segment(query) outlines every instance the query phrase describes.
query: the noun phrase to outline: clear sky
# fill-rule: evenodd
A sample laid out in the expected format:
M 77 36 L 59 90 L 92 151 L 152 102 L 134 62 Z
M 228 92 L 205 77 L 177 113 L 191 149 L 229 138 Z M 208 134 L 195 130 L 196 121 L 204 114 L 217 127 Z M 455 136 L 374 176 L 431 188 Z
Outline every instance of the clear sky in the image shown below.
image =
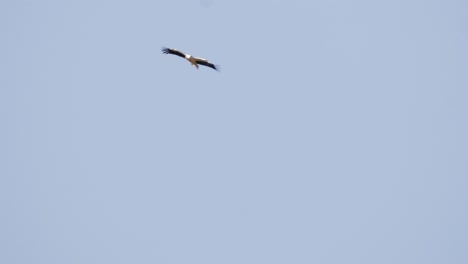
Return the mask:
M 299 0 L 249 0 L 227 1 L 205 0 L 128 1 L 100 0 L 61 1 L 6 0 L 0 1 L 0 264 L 148 263 L 157 264 L 257 264 L 311 263 L 468 264 L 468 2 L 464 0 L 313 1 Z M 221 66 L 221 73 L 202 66 L 199 71 L 180 57 L 160 53 L 164 45 L 207 59 Z

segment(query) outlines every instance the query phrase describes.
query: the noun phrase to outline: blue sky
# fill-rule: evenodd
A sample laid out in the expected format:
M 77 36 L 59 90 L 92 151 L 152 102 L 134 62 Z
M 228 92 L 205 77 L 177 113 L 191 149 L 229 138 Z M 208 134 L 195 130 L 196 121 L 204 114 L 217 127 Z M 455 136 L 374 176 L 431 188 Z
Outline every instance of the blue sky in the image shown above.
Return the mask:
M 460 0 L 404 1 L 300 1 L 269 0 L 257 1 L 142 1 L 1 1 L 0 5 L 0 114 L 2 125 L 0 132 L 0 263 L 156 263 L 160 264 L 343 263 L 468 263 L 468 91 L 468 3 Z M 198 70 L 179 57 L 160 54 L 163 46 L 175 48 L 221 65 L 221 73 L 205 67 Z

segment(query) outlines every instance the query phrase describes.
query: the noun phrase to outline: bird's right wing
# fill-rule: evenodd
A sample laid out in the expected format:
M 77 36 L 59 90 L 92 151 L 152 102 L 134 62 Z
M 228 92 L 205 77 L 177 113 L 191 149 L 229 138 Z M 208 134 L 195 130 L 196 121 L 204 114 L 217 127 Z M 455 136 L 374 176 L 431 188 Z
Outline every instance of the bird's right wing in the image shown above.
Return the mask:
M 162 48 L 162 52 L 165 54 L 171 54 L 179 56 L 183 58 L 185 58 L 185 54 L 182 52 L 175 49 L 165 48 L 166 47 Z

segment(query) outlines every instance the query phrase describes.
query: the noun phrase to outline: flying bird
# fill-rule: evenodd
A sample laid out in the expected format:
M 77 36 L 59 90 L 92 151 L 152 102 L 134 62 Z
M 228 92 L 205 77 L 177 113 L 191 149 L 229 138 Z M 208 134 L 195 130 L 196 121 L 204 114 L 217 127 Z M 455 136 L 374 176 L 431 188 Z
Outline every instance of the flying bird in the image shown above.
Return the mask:
M 186 59 L 187 60 L 194 66 L 198 69 L 199 65 L 201 65 L 209 67 L 217 71 L 219 71 L 219 66 L 209 62 L 208 60 L 202 58 L 194 57 L 188 54 L 186 54 L 182 52 L 175 49 L 167 48 L 163 47 L 161 51 L 165 54 L 171 54 L 179 56 Z

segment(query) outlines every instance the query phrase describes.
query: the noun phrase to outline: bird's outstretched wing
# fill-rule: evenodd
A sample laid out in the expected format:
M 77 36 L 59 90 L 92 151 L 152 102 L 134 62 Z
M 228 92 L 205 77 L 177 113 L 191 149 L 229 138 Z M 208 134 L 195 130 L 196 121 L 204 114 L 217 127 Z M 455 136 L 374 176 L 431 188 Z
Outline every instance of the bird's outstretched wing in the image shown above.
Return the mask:
M 179 56 L 183 58 L 185 58 L 185 54 L 182 52 L 175 49 L 172 49 L 163 47 L 162 50 L 163 53 L 166 54 L 171 54 Z
M 215 65 L 212 63 L 211 63 L 205 59 L 199 58 L 194 58 L 196 59 L 196 63 L 201 65 L 209 67 L 217 71 L 221 70 L 220 69 L 219 65 Z

